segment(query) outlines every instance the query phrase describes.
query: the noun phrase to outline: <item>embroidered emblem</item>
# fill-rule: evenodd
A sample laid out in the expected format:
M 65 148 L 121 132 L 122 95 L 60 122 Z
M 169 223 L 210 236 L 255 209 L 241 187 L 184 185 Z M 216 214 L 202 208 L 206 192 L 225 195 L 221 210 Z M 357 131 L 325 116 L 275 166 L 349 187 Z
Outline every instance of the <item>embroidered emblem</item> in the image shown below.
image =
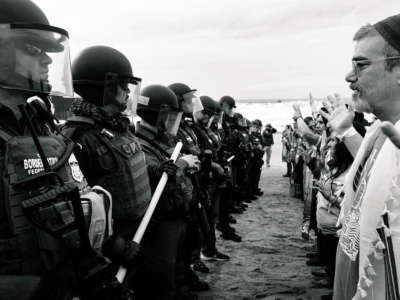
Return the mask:
M 71 169 L 71 173 L 74 180 L 80 183 L 82 182 L 84 178 L 83 173 L 82 173 L 77 160 L 74 154 L 71 154 L 71 155 L 69 158 L 68 162 Z

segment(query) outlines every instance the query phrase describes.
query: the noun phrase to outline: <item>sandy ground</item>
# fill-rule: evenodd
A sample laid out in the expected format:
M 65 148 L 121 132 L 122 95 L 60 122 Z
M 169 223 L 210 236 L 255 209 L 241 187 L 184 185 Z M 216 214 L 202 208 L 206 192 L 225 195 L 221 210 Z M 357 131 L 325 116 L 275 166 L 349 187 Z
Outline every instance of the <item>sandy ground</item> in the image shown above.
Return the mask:
M 206 262 L 212 273 L 200 276 L 211 285 L 211 291 L 198 294 L 200 300 L 219 299 L 269 299 L 281 300 L 292 299 L 319 299 L 319 295 L 326 294 L 328 290 L 316 289 L 313 283 L 312 268 L 305 265 L 307 251 L 314 244 L 301 240 L 300 228 L 303 208 L 302 201 L 289 196 L 289 181 L 281 176 L 285 171 L 285 165 L 281 161 L 281 153 L 280 136 L 275 137 L 276 144 L 273 148 L 272 160 L 270 169 L 263 166 L 261 185 L 264 195 L 250 204 L 246 212 L 240 215 L 235 215 L 238 222 L 235 227 L 244 240 L 240 243 L 218 239 L 218 246 L 220 251 L 231 256 L 231 260 L 227 262 Z

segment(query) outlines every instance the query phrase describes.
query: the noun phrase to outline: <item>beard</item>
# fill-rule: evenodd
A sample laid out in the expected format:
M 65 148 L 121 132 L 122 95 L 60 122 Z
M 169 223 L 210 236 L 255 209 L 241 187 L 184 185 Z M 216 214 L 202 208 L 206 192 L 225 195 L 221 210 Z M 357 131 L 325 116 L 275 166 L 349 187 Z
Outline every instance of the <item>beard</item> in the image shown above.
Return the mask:
M 373 109 L 371 105 L 364 99 L 363 100 L 363 95 L 362 91 L 355 91 L 352 96 L 352 100 L 354 105 L 354 108 L 356 111 L 368 113 L 372 113 L 373 111 Z

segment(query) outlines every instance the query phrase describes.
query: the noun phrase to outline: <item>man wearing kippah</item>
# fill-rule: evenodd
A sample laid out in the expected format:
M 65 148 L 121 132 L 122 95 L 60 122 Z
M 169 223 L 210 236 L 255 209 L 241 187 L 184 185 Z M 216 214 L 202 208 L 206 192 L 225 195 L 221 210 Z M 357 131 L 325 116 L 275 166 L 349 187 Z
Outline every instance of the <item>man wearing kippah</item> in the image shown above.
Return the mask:
M 366 299 L 386 299 L 386 292 L 393 292 L 398 284 L 397 278 L 393 276 L 392 285 L 385 286 L 385 280 L 389 281 L 389 268 L 394 266 L 400 271 L 400 150 L 393 145 L 381 131 L 382 122 L 388 122 L 400 129 L 400 15 L 395 15 L 372 25 L 367 25 L 361 28 L 354 36 L 355 48 L 352 61 L 353 67 L 346 77 L 346 81 L 350 83 L 350 88 L 353 92 L 353 102 L 355 110 L 374 114 L 378 120 L 369 128 L 355 157 L 345 182 L 345 194 L 339 220 L 341 227 L 339 234 L 339 243 L 337 251 L 336 268 L 333 299 L 337 300 Z M 383 232 L 393 240 L 392 254 L 395 261 L 390 264 L 386 263 L 388 258 L 386 254 L 391 248 L 384 245 L 385 239 L 377 235 L 377 228 L 383 227 L 382 215 L 388 211 L 388 225 Z M 343 139 L 349 138 L 353 135 L 351 127 L 342 134 Z

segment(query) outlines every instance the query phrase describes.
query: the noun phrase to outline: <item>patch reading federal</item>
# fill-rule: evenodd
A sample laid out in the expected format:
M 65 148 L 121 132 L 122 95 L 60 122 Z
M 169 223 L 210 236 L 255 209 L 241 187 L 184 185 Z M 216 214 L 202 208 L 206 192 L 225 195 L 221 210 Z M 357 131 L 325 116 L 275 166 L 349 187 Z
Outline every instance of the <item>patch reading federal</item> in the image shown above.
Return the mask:
M 27 158 L 23 160 L 24 171 L 25 170 L 27 171 L 28 175 L 32 175 L 37 174 L 45 170 L 44 169 L 43 163 L 39 155 L 40 154 L 37 154 L 37 158 Z M 56 157 L 48 157 L 47 160 L 50 166 L 52 166 L 58 162 L 58 158 Z

